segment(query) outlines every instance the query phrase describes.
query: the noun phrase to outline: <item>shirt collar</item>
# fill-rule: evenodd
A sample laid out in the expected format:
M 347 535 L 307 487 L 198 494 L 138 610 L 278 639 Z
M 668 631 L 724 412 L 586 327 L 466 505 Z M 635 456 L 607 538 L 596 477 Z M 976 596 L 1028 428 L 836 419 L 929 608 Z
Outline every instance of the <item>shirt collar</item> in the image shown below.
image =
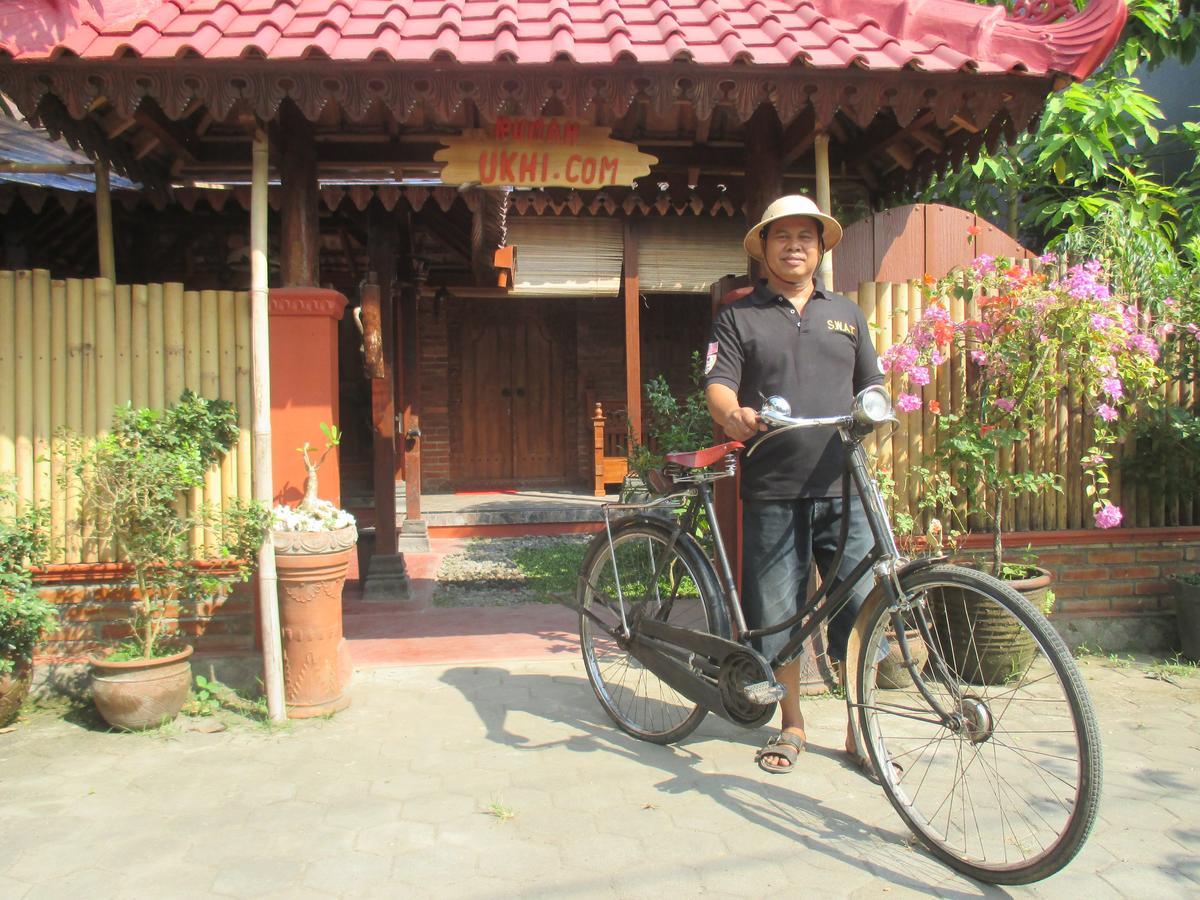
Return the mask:
M 756 305 L 767 306 L 777 303 L 781 300 L 788 302 L 782 296 L 770 290 L 766 279 L 758 279 L 752 296 Z M 829 294 L 824 291 L 820 277 L 814 276 L 815 287 L 810 299 L 821 299 L 826 300 L 830 299 Z

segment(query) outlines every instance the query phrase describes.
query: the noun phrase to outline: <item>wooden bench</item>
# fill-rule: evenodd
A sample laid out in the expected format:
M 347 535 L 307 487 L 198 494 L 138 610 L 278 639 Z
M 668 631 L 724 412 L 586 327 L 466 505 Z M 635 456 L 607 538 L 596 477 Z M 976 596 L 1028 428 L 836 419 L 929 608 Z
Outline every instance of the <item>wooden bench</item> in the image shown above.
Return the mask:
M 607 415 L 605 404 L 600 401 L 593 401 L 592 406 L 594 465 L 594 496 L 605 496 L 609 485 L 620 486 L 628 472 L 628 424 L 624 414 L 624 403 L 610 402 L 607 406 Z

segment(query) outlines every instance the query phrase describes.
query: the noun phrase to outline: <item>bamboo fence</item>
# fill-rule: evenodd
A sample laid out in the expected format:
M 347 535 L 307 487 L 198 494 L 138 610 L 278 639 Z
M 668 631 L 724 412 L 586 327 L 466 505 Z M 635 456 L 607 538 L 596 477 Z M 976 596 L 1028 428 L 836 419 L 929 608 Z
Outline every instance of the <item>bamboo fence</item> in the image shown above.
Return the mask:
M 1018 471 L 1041 471 L 1059 474 L 1062 490 L 1021 496 L 1005 505 L 1006 531 L 1050 531 L 1093 527 L 1091 502 L 1086 493 L 1081 459 L 1091 444 L 1094 419 L 1089 411 L 1068 404 L 1069 389 L 1064 389 L 1056 400 L 1047 401 L 1046 425 L 1002 460 L 1004 467 Z M 966 360 L 955 350 L 947 364 L 931 370 L 931 383 L 922 388 L 923 410 L 898 414 L 902 423 L 894 432 L 879 434 L 869 446 L 878 468 L 890 472 L 897 488 L 893 510 L 917 516 L 916 532 L 923 533 L 930 523 L 917 515 L 916 504 L 921 484 L 910 475 L 914 465 L 932 468 L 931 457 L 937 447 L 936 418 L 929 409 L 929 401 L 937 401 L 943 411 L 960 407 L 970 375 Z M 1122 475 L 1121 455 L 1129 451 L 1119 445 L 1110 469 L 1111 501 L 1123 509 L 1127 526 L 1188 526 L 1200 524 L 1200 499 L 1183 499 L 1133 482 Z M 859 286 L 857 300 L 867 319 L 875 346 L 880 354 L 902 340 L 923 313 L 923 295 L 918 284 L 862 282 Z M 1200 397 L 1200 371 L 1193 377 L 1164 384 L 1159 391 L 1162 402 L 1195 411 Z M 979 317 L 975 300 L 954 297 L 948 303 L 953 321 Z M 972 530 L 983 530 L 982 510 L 968 508 L 960 489 L 958 513 Z M 895 398 L 901 387 L 895 375 L 887 374 L 885 384 Z M 1194 352 L 1182 342 L 1168 353 Z
M 203 502 L 218 508 L 234 499 L 251 497 L 250 309 L 248 293 L 228 291 L 185 291 L 181 284 L 113 285 L 105 278 L 54 280 L 46 270 L 0 271 L 0 474 L 15 477 L 17 510 L 0 508 L 0 516 L 37 504 L 49 505 L 55 562 L 75 563 L 112 560 L 112 549 L 95 544 L 89 524 L 80 520 L 77 492 L 61 478 L 67 464 L 61 437 L 69 431 L 86 439 L 102 435 L 111 425 L 113 409 L 121 403 L 161 409 L 177 400 L 186 386 L 204 397 L 234 401 L 239 414 L 239 441 L 222 462 L 207 473 L 204 486 L 186 500 L 186 511 L 195 512 Z M 198 530 L 191 537 L 197 555 L 215 548 L 215 536 Z

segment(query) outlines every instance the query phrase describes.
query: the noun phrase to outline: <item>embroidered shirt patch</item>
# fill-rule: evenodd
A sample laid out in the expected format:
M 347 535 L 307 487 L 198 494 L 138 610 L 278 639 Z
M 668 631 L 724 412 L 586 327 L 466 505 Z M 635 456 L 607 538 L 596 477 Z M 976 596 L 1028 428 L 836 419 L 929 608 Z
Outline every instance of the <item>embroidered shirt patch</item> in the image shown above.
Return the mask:
M 829 319 L 827 323 L 828 330 L 846 334 L 852 336 L 856 336 L 856 326 L 842 321 Z
M 719 346 L 719 342 L 711 342 L 708 346 L 704 371 L 705 375 L 709 374 L 716 364 Z

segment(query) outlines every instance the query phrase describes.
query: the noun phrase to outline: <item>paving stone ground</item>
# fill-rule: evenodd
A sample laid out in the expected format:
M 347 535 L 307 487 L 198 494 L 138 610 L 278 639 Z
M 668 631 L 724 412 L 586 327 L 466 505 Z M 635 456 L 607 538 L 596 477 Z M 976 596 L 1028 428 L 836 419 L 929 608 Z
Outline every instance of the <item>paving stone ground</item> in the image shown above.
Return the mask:
M 1106 753 L 1106 786 L 1099 825 L 1070 868 L 1035 887 L 1000 890 L 955 875 L 916 847 L 878 788 L 843 763 L 839 754 L 845 707 L 832 698 L 807 700 L 811 748 L 789 776 L 769 776 L 753 766 L 753 752 L 769 732 L 743 732 L 711 716 L 685 744 L 665 748 L 630 740 L 608 723 L 575 659 L 561 659 L 377 669 L 357 673 L 352 706 L 332 719 L 292 723 L 279 730 L 235 726 L 221 733 L 115 734 L 89 729 L 87 717 L 35 716 L 0 738 L 0 898 L 215 897 L 568 897 L 767 896 L 878 897 L 1194 897 L 1200 890 L 1200 675 L 1165 683 L 1141 669 L 1091 661 L 1083 669 L 1097 705 Z

